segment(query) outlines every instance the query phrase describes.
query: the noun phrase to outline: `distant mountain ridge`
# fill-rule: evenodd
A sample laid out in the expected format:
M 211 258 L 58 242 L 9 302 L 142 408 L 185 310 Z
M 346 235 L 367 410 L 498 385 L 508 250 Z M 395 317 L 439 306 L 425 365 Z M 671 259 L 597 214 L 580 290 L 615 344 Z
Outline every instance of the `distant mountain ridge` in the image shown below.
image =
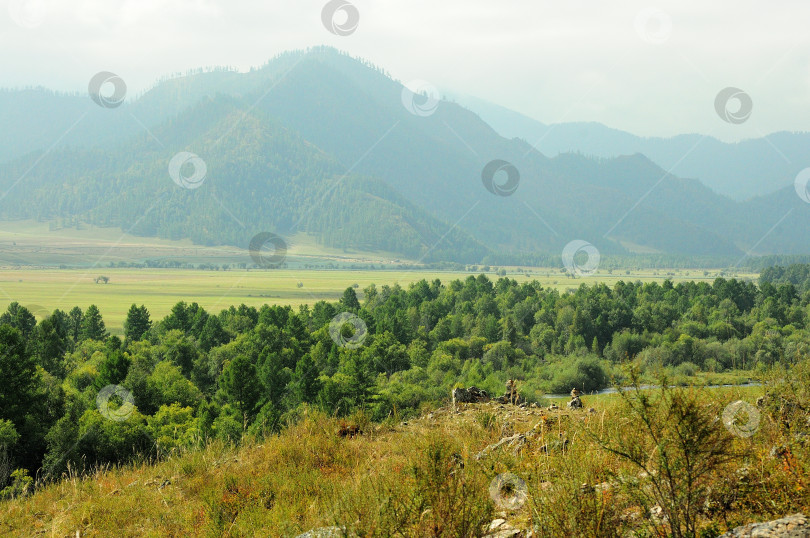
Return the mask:
M 325 47 L 282 54 L 259 69 L 244 73 L 216 69 L 162 81 L 142 96 L 115 109 L 102 109 L 85 96 L 64 96 L 40 90 L 0 91 L 0 147 L 7 162 L 0 165 L 0 218 L 50 219 L 77 216 L 100 225 L 117 225 L 142 235 L 192 239 L 197 243 L 247 245 L 253 233 L 266 230 L 283 235 L 308 230 L 329 246 L 391 251 L 415 260 L 476 263 L 489 254 L 525 259 L 542 254 L 558 255 L 574 238 L 589 241 L 605 253 L 626 253 L 628 248 L 676 254 L 738 256 L 765 253 L 804 253 L 810 249 L 803 231 L 810 222 L 810 208 L 789 188 L 741 204 L 714 192 L 699 181 L 671 176 L 641 153 L 606 159 L 568 153 L 549 158 L 522 139 L 506 139 L 475 113 L 455 103 L 442 100 L 430 115 L 414 115 L 402 104 L 403 86 L 379 68 Z M 179 151 L 193 152 L 206 162 L 208 174 L 200 188 L 187 191 L 174 184 L 166 171 L 170 160 Z M 513 164 L 521 179 L 512 196 L 493 195 L 482 183 L 482 169 L 496 158 Z
M 470 96 L 458 95 L 454 100 L 476 112 L 500 134 L 506 138 L 521 137 L 548 156 L 575 151 L 590 156 L 609 158 L 637 153 L 644 154 L 661 167 L 678 176 L 698 179 L 717 193 L 739 201 L 770 194 L 792 184 L 797 174 L 810 165 L 807 149 L 810 145 L 810 132 L 776 132 L 761 138 L 744 140 L 737 143 L 728 143 L 698 134 L 685 134 L 667 138 L 638 136 L 594 122 L 573 122 L 546 124 L 509 109 Z

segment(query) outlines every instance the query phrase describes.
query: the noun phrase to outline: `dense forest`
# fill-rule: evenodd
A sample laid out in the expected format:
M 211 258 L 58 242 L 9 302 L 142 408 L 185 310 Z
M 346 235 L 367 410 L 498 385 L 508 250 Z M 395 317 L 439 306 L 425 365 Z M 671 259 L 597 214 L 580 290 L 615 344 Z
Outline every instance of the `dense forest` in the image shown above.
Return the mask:
M 178 448 L 202 444 L 211 439 L 239 442 L 244 435 L 261 436 L 280 430 L 312 406 L 340 416 L 361 411 L 376 421 L 399 420 L 444 401 L 453 387 L 475 385 L 499 394 L 507 379 L 517 379 L 520 393 L 530 401 L 575 387 L 591 392 L 618 380 L 621 365 L 635 363 L 643 373 L 695 380 L 695 372 L 762 371 L 777 363 L 791 363 L 806 352 L 810 339 L 807 322 L 810 292 L 799 293 L 793 282 L 754 283 L 718 278 L 713 284 L 620 282 L 611 287 L 602 284 L 584 285 L 567 293 L 504 277 L 494 281 L 482 275 L 446 283 L 422 280 L 404 289 L 398 285 L 368 286 L 360 294 L 351 286 L 339 300 L 294 308 L 266 305 L 258 309 L 241 305 L 210 314 L 195 303 L 178 302 L 163 320 L 152 320 L 146 306 L 131 305 L 122 337 L 110 336 L 98 307 L 57 310 L 39 321 L 25 307 L 13 302 L 0 319 L 0 455 L 0 488 L 7 497 L 28 489 L 33 482 L 57 479 L 68 470 L 80 473 L 100 464 L 164 457 Z

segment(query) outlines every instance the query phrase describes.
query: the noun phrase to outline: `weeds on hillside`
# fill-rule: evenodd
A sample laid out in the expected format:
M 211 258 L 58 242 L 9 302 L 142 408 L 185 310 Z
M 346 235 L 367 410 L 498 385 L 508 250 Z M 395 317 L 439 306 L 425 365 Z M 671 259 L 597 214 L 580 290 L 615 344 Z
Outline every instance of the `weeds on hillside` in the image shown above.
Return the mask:
M 692 537 L 697 535 L 700 517 L 707 509 L 705 498 L 713 480 L 728 463 L 742 455 L 733 449 L 733 438 L 719 418 L 722 410 L 701 398 L 699 390 L 692 388 L 672 388 L 662 378 L 660 391 L 642 391 L 638 371 L 630 371 L 630 389 L 619 391 L 622 404 L 619 421 L 612 432 L 596 440 L 602 448 L 628 462 L 638 473 L 637 477 L 622 477 L 626 490 L 648 516 L 647 520 L 657 533 L 666 528 L 674 537 Z
M 461 455 L 461 448 L 448 439 L 436 437 L 428 440 L 411 458 L 406 467 L 398 468 L 389 473 L 361 480 L 353 491 L 347 492 L 338 502 L 337 524 L 361 536 L 403 536 L 438 537 L 479 536 L 492 518 L 493 504 L 487 495 L 487 480 L 485 474 L 470 461 Z

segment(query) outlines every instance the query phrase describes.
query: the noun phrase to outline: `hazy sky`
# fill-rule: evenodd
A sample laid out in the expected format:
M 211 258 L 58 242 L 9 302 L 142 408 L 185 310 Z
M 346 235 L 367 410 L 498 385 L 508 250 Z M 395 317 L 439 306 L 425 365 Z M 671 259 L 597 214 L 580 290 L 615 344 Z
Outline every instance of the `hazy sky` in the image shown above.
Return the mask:
M 261 64 L 280 51 L 325 44 L 374 61 L 402 80 L 423 79 L 447 91 L 467 93 L 506 106 L 547 123 L 566 121 L 595 121 L 643 135 L 669 135 L 688 132 L 708 133 L 726 140 L 757 137 L 778 130 L 810 130 L 810 3 L 805 0 L 739 0 L 636 2 L 513 0 L 351 0 L 361 17 L 356 31 L 344 37 L 329 33 L 320 20 L 325 0 L 3 0 L 5 9 L 0 14 L 0 87 L 39 85 L 60 90 L 86 91 L 88 80 L 100 70 L 113 71 L 127 82 L 130 97 L 150 87 L 159 76 L 203 66 L 229 65 L 243 70 Z M 749 119 L 740 125 L 722 121 L 715 110 L 715 97 L 723 88 L 738 87 L 749 95 L 754 106 Z

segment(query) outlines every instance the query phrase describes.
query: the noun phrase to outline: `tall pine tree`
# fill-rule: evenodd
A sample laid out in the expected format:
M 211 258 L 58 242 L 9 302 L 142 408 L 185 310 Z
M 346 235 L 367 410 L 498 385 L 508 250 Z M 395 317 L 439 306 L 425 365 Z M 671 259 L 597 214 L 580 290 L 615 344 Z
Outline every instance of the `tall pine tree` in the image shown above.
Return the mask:
M 90 305 L 84 314 L 81 325 L 80 340 L 89 340 L 104 341 L 108 335 L 103 319 L 96 305 Z

